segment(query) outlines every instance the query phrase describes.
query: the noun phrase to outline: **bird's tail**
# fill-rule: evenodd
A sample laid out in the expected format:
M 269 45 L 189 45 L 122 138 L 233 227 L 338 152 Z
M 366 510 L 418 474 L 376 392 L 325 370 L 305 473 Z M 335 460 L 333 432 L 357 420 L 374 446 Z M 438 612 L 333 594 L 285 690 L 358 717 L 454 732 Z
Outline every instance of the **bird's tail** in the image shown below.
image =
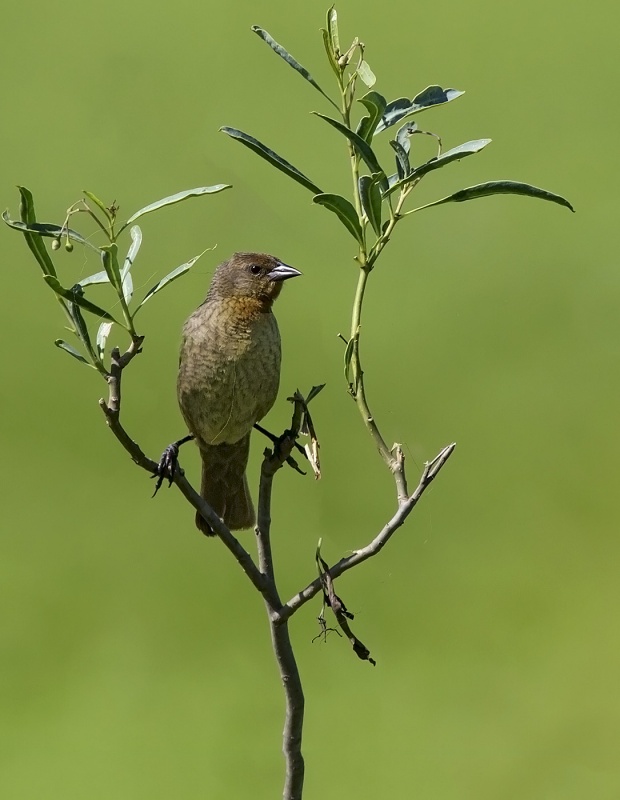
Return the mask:
M 202 460 L 202 476 L 201 495 L 231 531 L 252 527 L 255 523 L 255 514 L 245 472 L 249 454 L 250 433 L 235 444 L 206 445 L 200 448 Z M 196 525 L 207 536 L 215 535 L 210 525 L 198 512 L 196 518 Z

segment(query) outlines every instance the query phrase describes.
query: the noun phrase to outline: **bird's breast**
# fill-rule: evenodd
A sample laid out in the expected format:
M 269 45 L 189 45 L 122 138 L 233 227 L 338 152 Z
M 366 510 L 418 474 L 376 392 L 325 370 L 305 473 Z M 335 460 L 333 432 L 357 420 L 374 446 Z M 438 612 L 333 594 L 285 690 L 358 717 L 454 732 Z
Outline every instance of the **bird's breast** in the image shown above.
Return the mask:
M 281 355 L 280 335 L 275 317 L 270 311 L 266 312 L 244 307 L 241 302 L 204 303 L 188 320 L 185 327 L 181 351 L 178 384 L 178 396 L 181 409 L 190 430 L 205 444 L 233 443 L 247 434 L 255 423 L 269 411 L 275 401 L 279 383 Z

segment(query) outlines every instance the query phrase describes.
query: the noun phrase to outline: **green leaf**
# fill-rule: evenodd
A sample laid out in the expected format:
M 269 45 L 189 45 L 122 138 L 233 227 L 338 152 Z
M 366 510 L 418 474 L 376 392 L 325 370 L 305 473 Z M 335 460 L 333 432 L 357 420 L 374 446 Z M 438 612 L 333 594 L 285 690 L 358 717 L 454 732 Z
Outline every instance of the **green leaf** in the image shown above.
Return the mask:
M 135 225 L 130 230 L 132 242 L 125 258 L 121 272 L 121 277 L 123 293 L 126 303 L 129 303 L 133 294 L 133 282 L 130 270 L 134 262 L 142 242 L 142 232 L 139 226 Z
M 3 214 L 3 219 L 9 227 L 28 233 L 38 234 L 39 236 L 57 239 L 63 236 L 68 236 L 71 240 L 75 241 L 96 251 L 100 249 L 93 245 L 84 237 L 76 231 L 70 228 L 64 227 L 49 223 L 42 223 L 32 222 L 28 223 L 20 222 L 10 219 L 7 210 Z M 40 244 L 45 249 L 43 243 Z
M 277 42 L 273 38 L 268 32 L 259 26 L 255 25 L 251 29 L 272 48 L 271 49 L 303 77 L 329 101 L 334 107 L 338 108 L 337 104 L 327 95 L 312 77 L 307 69 L 304 68 L 290 53 Z
M 112 216 L 109 210 L 101 200 L 92 193 L 86 190 L 83 190 L 83 194 L 95 204 L 104 214 L 108 220 L 112 220 Z
M 355 345 L 359 338 L 359 326 L 354 334 L 347 343 L 344 355 L 344 370 L 345 380 L 348 384 L 349 392 L 354 396 L 356 395 L 359 387 L 359 377 L 354 364 L 352 364 L 352 359 Z
M 357 134 L 369 144 L 371 143 L 377 126 L 386 108 L 386 100 L 382 95 L 375 91 L 371 91 L 358 100 L 369 112 L 369 116 L 361 118 L 357 128 Z
M 410 141 L 410 136 L 417 132 L 417 122 L 408 122 L 399 128 L 396 135 L 396 139 L 407 155 L 409 155 L 411 142 Z
M 442 167 L 449 163 L 459 160 L 469 155 L 476 154 L 490 143 L 492 139 L 480 139 L 470 141 L 444 152 L 441 156 L 430 160 L 413 171 L 414 177 L 421 177 L 429 172 Z
M 365 83 L 368 88 L 372 88 L 376 82 L 376 77 L 366 61 L 362 60 L 359 65 L 357 69 L 357 73 L 361 80 Z
M 337 59 L 340 55 L 340 47 L 337 12 L 335 6 L 332 6 L 327 13 L 327 29 L 329 34 L 329 38 L 332 49 L 332 51 Z
M 348 200 L 341 196 L 335 194 L 321 193 L 313 196 L 313 202 L 326 207 L 337 215 L 343 224 L 355 239 L 361 244 L 363 244 L 363 233 L 356 210 Z
M 106 342 L 111 330 L 113 323 L 111 322 L 104 322 L 99 326 L 96 338 L 96 343 L 99 359 L 103 360 L 105 353 Z
M 100 249 L 102 262 L 110 282 L 117 292 L 122 292 L 122 282 L 118 260 L 118 246 L 115 242 L 111 244 L 103 246 Z
M 203 254 L 208 251 L 205 251 L 175 269 L 167 275 L 148 291 L 143 299 L 134 313 L 134 319 L 137 312 L 151 297 L 178 278 L 189 271 Z
M 228 135 L 232 138 L 237 140 L 256 153 L 275 167 L 314 193 L 321 194 L 321 189 L 295 167 L 288 162 L 255 138 L 235 128 L 224 126 L 219 129 Z
M 368 143 L 359 135 L 342 123 L 317 112 L 311 112 L 321 118 L 349 139 L 360 156 L 365 162 L 372 173 L 384 173 L 373 151 Z
M 89 353 L 92 353 L 92 347 L 89 334 L 88 329 L 77 302 L 69 302 L 68 305 L 69 314 L 74 325 L 76 334 L 86 348 Z M 70 291 L 75 295 L 83 296 L 83 288 L 77 283 Z
M 323 38 L 324 47 L 331 67 L 335 74 L 339 78 L 340 76 L 340 70 L 338 65 L 335 59 L 333 54 L 328 32 L 324 29 L 321 29 L 321 33 Z
M 224 190 L 232 187 L 227 184 L 217 184 L 219 185 L 208 186 L 187 190 L 178 193 L 164 198 L 148 205 L 135 212 L 124 224 L 120 230 L 123 230 L 140 217 L 164 207 L 178 203 L 192 197 L 202 196 L 206 194 L 211 194 L 218 193 Z
M 62 286 L 56 277 L 51 275 L 44 275 L 44 279 L 48 285 L 52 288 L 57 295 L 71 303 L 75 303 L 86 310 L 100 318 L 114 322 L 116 321 L 110 313 L 89 301 L 85 297 L 78 293 Z
M 50 256 L 42 240 L 40 235 L 28 232 L 27 225 L 36 222 L 35 210 L 33 198 L 31 192 L 25 187 L 18 187 L 20 194 L 20 218 L 25 228 L 18 228 L 24 235 L 27 245 L 33 254 L 44 274 L 56 275 L 56 271 Z M 10 218 L 7 210 L 2 215 L 4 222 L 11 227 L 17 227 Z
M 90 285 L 109 283 L 108 274 L 104 271 L 102 271 L 87 277 L 79 281 L 79 285 L 83 287 Z
M 354 339 L 353 337 L 347 342 L 344 355 L 344 373 L 345 381 L 347 384 L 351 393 L 354 393 L 354 388 L 351 373 L 351 362 L 353 351 Z
M 57 339 L 54 343 L 57 347 L 63 350 L 85 365 L 95 368 L 93 364 L 89 362 L 86 358 L 75 349 L 63 340 Z
M 132 276 L 129 271 L 123 279 L 122 287 L 123 295 L 124 299 L 127 304 L 131 301 L 133 294 L 133 281 Z
M 562 196 L 555 194 L 526 183 L 503 180 L 487 182 L 463 189 L 453 194 L 415 209 L 416 211 L 450 202 L 460 202 L 498 194 L 509 194 L 526 196 L 553 202 L 565 207 L 574 212 L 572 204 Z
M 372 177 L 364 175 L 359 178 L 359 193 L 362 207 L 373 229 L 377 236 L 381 236 L 381 213 L 382 197 L 379 185 L 380 175 L 375 174 Z
M 487 139 L 480 139 L 467 142 L 457 147 L 447 151 L 437 158 L 434 158 L 412 171 L 407 177 L 398 181 L 389 188 L 385 195 L 391 194 L 397 189 L 409 183 L 422 177 L 427 173 L 470 155 L 477 153 L 493 140 Z
M 406 177 L 411 173 L 411 169 L 409 161 L 408 153 L 398 140 L 390 140 L 389 144 L 395 150 L 396 156 L 396 163 L 398 176 L 400 180 Z
M 465 92 L 453 89 L 444 89 L 436 84 L 426 88 L 410 101 L 406 98 L 400 98 L 387 104 L 386 109 L 376 131 L 378 133 L 390 127 L 409 115 L 419 112 L 431 107 L 449 102 L 461 96 Z
M 127 254 L 125 258 L 121 272 L 121 277 L 124 278 L 132 267 L 142 242 L 142 232 L 139 226 L 135 224 L 130 230 L 130 234 L 132 241 Z

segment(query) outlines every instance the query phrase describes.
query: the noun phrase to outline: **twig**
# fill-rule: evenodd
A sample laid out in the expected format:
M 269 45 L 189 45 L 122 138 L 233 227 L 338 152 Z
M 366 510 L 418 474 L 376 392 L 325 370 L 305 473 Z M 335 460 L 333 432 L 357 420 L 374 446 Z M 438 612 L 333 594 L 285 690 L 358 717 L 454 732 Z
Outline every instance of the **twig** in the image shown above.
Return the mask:
M 329 569 L 329 574 L 333 580 L 345 572 L 379 553 L 397 529 L 401 527 L 428 487 L 446 463 L 457 445 L 453 443 L 444 448 L 432 461 L 426 463 L 418 485 L 412 495 L 404 502 L 400 504 L 398 509 L 394 515 L 374 539 L 362 549 L 357 550 L 351 555 L 343 558 Z M 287 620 L 302 606 L 322 590 L 321 578 L 317 578 L 292 598 L 281 608 L 279 616 L 281 621 Z

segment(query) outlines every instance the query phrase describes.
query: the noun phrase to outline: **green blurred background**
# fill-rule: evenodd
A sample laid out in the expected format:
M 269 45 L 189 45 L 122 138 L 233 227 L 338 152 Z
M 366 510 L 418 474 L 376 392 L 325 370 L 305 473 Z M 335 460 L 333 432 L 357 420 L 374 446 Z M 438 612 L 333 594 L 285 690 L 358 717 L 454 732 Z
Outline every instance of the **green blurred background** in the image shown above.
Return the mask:
M 340 1 L 341 38 L 362 37 L 382 94 L 409 97 L 432 82 L 467 90 L 465 97 L 418 118 L 450 147 L 486 135 L 495 141 L 485 152 L 427 177 L 417 195 L 421 203 L 483 180 L 512 177 L 565 194 L 578 212 L 523 198 L 499 197 L 429 210 L 403 223 L 373 277 L 366 305 L 364 355 L 371 404 L 387 438 L 404 442 L 412 484 L 424 461 L 453 439 L 459 443 L 453 459 L 384 554 L 341 579 L 339 590 L 356 614 L 356 631 L 379 662 L 375 669 L 355 657 L 344 639 L 313 644 L 319 601 L 306 605 L 291 624 L 308 701 L 305 740 L 308 798 L 423 797 L 427 800 L 619 798 L 618 487 L 618 292 L 616 192 L 610 179 L 620 118 L 609 98 L 617 81 L 617 10 L 608 4 L 574 6 L 556 1 L 389 4 Z M 287 286 L 277 310 L 284 341 L 282 395 L 267 424 L 277 431 L 289 419 L 288 391 L 328 383 L 314 407 L 322 443 L 323 481 L 279 473 L 274 500 L 274 537 L 282 591 L 287 597 L 314 576 L 313 552 L 319 536 L 330 561 L 367 542 L 393 512 L 393 485 L 343 388 L 341 331 L 346 331 L 356 276 L 353 241 L 327 211 L 311 205 L 310 194 L 217 131 L 224 124 L 241 127 L 273 146 L 329 191 L 349 191 L 342 139 L 308 111 L 330 111 L 321 98 L 249 31 L 253 23 L 265 27 L 326 85 L 330 82 L 319 33 L 327 5 L 316 2 L 129 2 L 45 4 L 37 1 L 3 8 L 1 199 L 17 217 L 17 183 L 32 188 L 41 220 L 58 222 L 84 187 L 121 206 L 121 217 L 162 196 L 205 183 L 233 182 L 233 192 L 191 201 L 147 218 L 134 281 L 144 290 L 180 262 L 217 243 L 190 274 L 141 311 L 146 350 L 126 376 L 124 410 L 128 428 L 152 456 L 184 432 L 174 389 L 181 322 L 203 297 L 215 265 L 235 249 L 269 250 L 304 271 L 303 279 Z M 96 402 L 105 389 L 99 377 L 53 347 L 64 321 L 20 235 L 4 228 L 0 238 L 2 257 L 1 573 L 0 794 L 8 799 L 274 798 L 280 795 L 282 699 L 261 603 L 222 546 L 197 535 L 190 510 L 174 489 L 151 501 L 152 482 L 127 459 L 104 424 Z M 95 255 L 79 249 L 58 259 L 65 284 L 99 270 Z M 255 486 L 262 443 L 256 436 L 250 474 Z M 182 462 L 195 478 L 198 460 L 188 447 Z M 413 144 L 431 157 L 431 140 Z

